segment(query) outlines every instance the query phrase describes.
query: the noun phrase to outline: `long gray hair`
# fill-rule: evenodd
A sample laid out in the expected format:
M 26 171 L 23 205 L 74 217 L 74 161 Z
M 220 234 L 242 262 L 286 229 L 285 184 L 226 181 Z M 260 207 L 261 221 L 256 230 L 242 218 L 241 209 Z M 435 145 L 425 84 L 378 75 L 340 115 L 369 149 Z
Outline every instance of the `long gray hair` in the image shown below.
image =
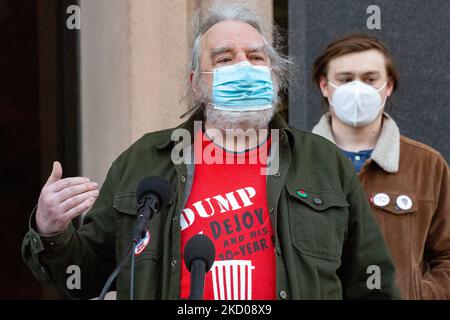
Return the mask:
M 287 74 L 289 64 L 293 62 L 281 53 L 284 43 L 282 38 L 275 25 L 271 24 L 270 28 L 265 28 L 268 24 L 259 16 L 243 5 L 228 5 L 226 6 L 217 6 L 210 9 L 206 15 L 202 17 L 200 10 L 193 16 L 194 38 L 193 42 L 190 71 L 194 74 L 193 80 L 195 85 L 199 82 L 200 76 L 201 46 L 201 42 L 204 34 L 213 26 L 223 21 L 236 21 L 246 23 L 253 27 L 261 34 L 266 45 L 266 50 L 271 62 L 274 81 L 275 100 L 274 105 L 276 109 L 279 102 L 279 96 L 285 93 L 288 87 L 288 78 Z M 203 111 L 204 107 L 203 102 L 196 99 L 190 83 L 188 83 L 187 93 L 185 99 L 189 109 L 182 117 L 184 117 L 194 112 Z M 263 30 L 268 30 L 272 29 L 273 45 L 264 37 Z

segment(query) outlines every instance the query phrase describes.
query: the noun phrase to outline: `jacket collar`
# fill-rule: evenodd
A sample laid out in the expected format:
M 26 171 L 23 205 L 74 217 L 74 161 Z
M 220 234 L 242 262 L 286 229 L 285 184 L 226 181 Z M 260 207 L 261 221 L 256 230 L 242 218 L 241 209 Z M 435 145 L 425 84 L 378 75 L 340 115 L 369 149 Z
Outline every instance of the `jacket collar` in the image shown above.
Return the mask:
M 395 173 L 399 171 L 400 151 L 400 132 L 398 127 L 394 120 L 386 113 L 384 113 L 383 122 L 380 136 L 373 152 L 371 158 L 374 161 L 385 171 L 391 173 Z M 318 123 L 313 129 L 313 133 L 321 136 L 336 144 L 335 140 L 332 133 L 331 124 L 331 116 L 329 112 L 322 116 L 322 117 Z

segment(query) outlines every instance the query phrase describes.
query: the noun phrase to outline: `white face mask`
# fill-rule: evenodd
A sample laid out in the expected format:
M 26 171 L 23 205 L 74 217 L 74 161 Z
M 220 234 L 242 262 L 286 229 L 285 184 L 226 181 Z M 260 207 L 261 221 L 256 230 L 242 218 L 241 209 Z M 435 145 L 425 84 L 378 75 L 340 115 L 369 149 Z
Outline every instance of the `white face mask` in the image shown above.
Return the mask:
M 384 107 L 386 100 L 383 101 L 379 93 L 381 91 L 387 86 L 387 80 L 379 90 L 360 81 L 353 81 L 348 83 L 338 86 L 330 82 L 328 82 L 332 87 L 336 88 L 331 101 L 329 100 L 330 104 L 333 108 L 336 115 L 341 121 L 348 125 L 356 127 L 366 125 L 374 121 L 378 117 L 380 110 Z

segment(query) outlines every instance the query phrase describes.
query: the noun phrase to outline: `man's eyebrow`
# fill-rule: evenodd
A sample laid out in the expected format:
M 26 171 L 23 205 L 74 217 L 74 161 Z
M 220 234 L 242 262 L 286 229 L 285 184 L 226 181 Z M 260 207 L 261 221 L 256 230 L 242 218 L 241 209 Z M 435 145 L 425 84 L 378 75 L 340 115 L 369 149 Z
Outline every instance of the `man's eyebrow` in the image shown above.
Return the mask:
M 232 47 L 230 46 L 222 46 L 224 47 L 220 47 L 212 48 L 210 50 L 210 55 L 212 58 L 223 53 L 226 53 L 232 51 Z
M 371 71 L 364 72 L 362 75 L 364 76 L 373 75 L 380 75 L 381 73 L 379 71 L 375 70 Z
M 361 74 L 362 76 L 375 75 L 380 75 L 381 73 L 379 71 L 375 70 L 370 70 L 372 71 L 367 71 Z M 344 71 L 342 72 L 338 72 L 334 75 L 336 76 L 340 76 L 355 75 L 355 73 L 353 72 L 348 71 Z
M 248 52 L 267 52 L 268 50 L 268 46 L 264 44 L 265 45 L 258 45 L 252 46 L 245 48 L 245 51 Z
M 218 55 L 229 52 L 233 51 L 234 48 L 231 46 L 224 46 L 220 47 L 212 48 L 210 50 L 210 56 L 213 58 Z M 257 52 L 267 52 L 268 50 L 268 46 L 266 45 L 254 45 L 256 46 L 252 46 L 244 48 L 244 51 L 252 53 Z
M 353 72 L 345 71 L 343 72 L 338 72 L 334 75 L 337 76 L 343 76 L 350 75 L 354 75 L 354 74 Z

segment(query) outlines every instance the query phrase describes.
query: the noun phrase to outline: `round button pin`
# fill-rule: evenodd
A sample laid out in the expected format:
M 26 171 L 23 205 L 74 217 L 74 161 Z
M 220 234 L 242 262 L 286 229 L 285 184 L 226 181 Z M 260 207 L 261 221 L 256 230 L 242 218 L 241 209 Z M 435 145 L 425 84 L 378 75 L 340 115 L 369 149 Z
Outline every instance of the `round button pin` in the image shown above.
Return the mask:
M 396 205 L 401 209 L 403 210 L 407 210 L 411 209 L 413 204 L 411 199 L 409 196 L 405 195 L 402 195 L 398 197 L 396 201 Z
M 150 235 L 149 230 L 147 230 L 144 237 L 136 244 L 135 249 L 135 256 L 137 256 L 141 254 L 150 242 Z
M 383 207 L 387 206 L 390 202 L 390 198 L 387 194 L 383 193 L 379 193 L 374 196 L 373 201 L 374 204 L 379 207 Z
M 307 198 L 308 196 L 308 194 L 303 190 L 299 190 L 295 193 L 297 193 L 297 195 L 303 198 Z

